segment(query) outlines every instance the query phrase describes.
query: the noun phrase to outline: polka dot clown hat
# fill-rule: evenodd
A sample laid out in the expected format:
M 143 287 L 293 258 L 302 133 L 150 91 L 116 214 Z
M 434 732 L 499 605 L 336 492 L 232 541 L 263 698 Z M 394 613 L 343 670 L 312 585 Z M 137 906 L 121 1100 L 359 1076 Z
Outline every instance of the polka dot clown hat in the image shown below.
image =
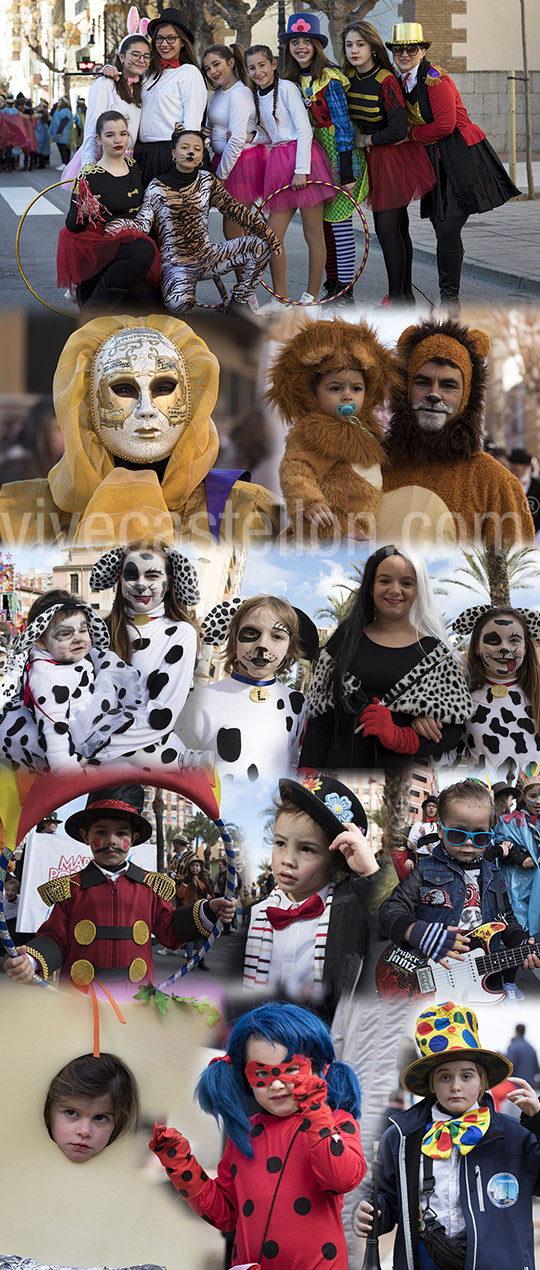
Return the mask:
M 333 839 L 342 832 L 347 824 L 354 823 L 365 835 L 367 831 L 367 818 L 361 802 L 349 788 L 338 780 L 318 773 L 314 773 L 306 777 L 303 783 L 286 779 L 279 780 L 279 791 L 281 799 L 285 802 L 291 802 L 310 817 Z
M 492 1087 L 508 1077 L 512 1071 L 512 1064 L 499 1053 L 483 1049 L 480 1044 L 477 1017 L 469 1008 L 447 1002 L 423 1011 L 417 1020 L 415 1040 L 421 1057 L 405 1070 L 401 1079 L 402 1086 L 415 1095 L 424 1096 L 429 1094 L 429 1077 L 432 1070 L 442 1063 L 467 1057 L 484 1068 L 487 1074 L 488 1086 Z

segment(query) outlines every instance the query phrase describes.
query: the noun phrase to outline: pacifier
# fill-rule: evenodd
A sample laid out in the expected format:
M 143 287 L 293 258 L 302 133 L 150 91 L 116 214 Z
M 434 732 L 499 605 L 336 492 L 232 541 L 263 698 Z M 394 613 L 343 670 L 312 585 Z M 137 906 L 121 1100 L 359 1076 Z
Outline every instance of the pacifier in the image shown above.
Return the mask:
M 336 412 L 340 417 L 349 418 L 356 415 L 357 411 L 356 404 L 354 403 L 344 403 L 337 406 Z

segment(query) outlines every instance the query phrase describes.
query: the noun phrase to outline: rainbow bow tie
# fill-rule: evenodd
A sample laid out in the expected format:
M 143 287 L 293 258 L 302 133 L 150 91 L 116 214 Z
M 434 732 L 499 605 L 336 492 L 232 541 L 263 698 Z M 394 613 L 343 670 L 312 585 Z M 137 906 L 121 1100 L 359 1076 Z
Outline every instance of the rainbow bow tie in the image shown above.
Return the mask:
M 490 1109 L 486 1107 L 472 1110 L 459 1117 L 444 1121 L 435 1121 L 430 1124 L 423 1138 L 421 1150 L 424 1154 L 434 1158 L 449 1158 L 452 1148 L 456 1147 L 461 1154 L 465 1155 L 475 1147 L 488 1130 L 490 1122 Z

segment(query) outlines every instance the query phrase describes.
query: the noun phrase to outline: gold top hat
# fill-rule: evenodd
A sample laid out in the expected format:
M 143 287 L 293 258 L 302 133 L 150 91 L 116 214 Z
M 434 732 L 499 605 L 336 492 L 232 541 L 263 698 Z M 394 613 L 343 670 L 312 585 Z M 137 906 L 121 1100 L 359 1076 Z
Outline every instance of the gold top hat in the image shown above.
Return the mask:
M 424 40 L 422 24 L 415 22 L 406 22 L 393 25 L 393 36 L 391 41 L 386 43 L 386 47 L 391 49 L 395 46 L 413 44 L 417 44 L 426 49 L 431 48 L 431 42 Z

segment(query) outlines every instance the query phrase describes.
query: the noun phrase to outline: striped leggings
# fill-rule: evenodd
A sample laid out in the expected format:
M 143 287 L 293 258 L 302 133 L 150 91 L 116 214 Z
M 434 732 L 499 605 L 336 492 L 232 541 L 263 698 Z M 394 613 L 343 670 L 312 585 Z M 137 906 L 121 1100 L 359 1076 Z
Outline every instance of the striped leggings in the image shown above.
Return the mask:
M 349 283 L 353 280 L 355 273 L 355 242 L 352 216 L 343 221 L 337 222 L 323 221 L 326 250 L 326 275 L 329 280 Z

